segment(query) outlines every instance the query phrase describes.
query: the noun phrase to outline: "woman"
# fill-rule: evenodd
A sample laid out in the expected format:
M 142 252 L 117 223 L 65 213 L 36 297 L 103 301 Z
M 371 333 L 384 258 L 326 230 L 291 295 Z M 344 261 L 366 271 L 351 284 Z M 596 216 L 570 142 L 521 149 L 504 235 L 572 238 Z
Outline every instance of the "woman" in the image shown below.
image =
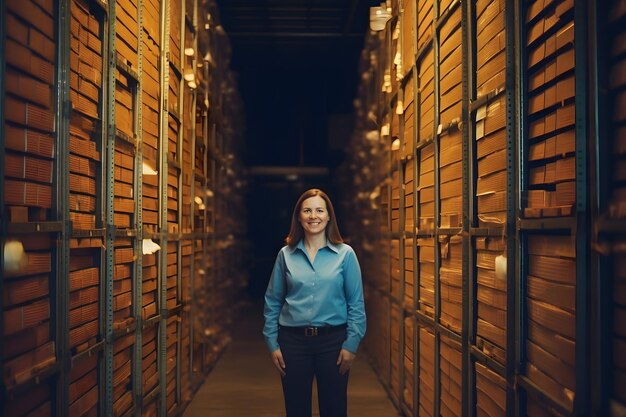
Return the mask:
M 287 417 L 311 417 L 312 382 L 315 375 L 317 382 L 320 417 L 347 417 L 347 387 L 349 372 L 359 344 L 365 333 L 366 325 L 360 267 L 354 250 L 341 239 L 332 203 L 327 195 L 319 189 L 310 189 L 300 196 L 293 211 L 290 231 L 285 241 L 287 245 L 278 253 L 265 296 L 265 324 L 263 333 L 274 364 L 282 377 L 282 381 Z

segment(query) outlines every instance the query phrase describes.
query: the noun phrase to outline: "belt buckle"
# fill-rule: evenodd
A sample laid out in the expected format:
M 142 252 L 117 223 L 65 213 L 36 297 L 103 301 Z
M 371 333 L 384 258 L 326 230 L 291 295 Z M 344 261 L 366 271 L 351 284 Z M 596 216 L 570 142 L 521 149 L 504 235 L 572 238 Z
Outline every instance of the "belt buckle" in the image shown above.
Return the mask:
M 304 332 L 305 336 L 309 337 L 318 335 L 318 329 L 315 327 L 306 327 Z

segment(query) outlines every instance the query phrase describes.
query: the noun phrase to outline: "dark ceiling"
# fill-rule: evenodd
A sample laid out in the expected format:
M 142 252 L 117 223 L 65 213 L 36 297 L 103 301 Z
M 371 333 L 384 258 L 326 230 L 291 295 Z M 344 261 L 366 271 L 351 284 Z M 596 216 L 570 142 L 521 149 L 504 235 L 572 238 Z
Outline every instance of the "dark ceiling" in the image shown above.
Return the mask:
M 232 67 L 238 75 L 238 84 L 246 109 L 247 150 L 245 161 L 248 166 L 325 166 L 332 168 L 341 161 L 342 140 L 349 134 L 353 100 L 356 93 L 358 60 L 368 23 L 369 7 L 377 1 L 338 0 L 218 0 L 222 23 L 231 41 L 233 54 Z
M 368 0 L 217 0 L 223 25 L 232 45 L 232 68 L 237 73 L 238 87 L 244 103 L 246 115 L 246 152 L 243 158 L 251 173 L 247 196 L 249 238 L 252 244 L 250 292 L 258 297 L 263 293 L 277 252 L 288 232 L 293 205 L 301 193 L 310 187 L 323 188 L 335 202 L 339 222 L 343 216 L 339 209 L 340 192 L 335 181 L 334 169 L 344 160 L 346 143 L 351 132 L 352 115 L 358 77 L 358 62 L 369 21 L 369 7 L 380 3 Z

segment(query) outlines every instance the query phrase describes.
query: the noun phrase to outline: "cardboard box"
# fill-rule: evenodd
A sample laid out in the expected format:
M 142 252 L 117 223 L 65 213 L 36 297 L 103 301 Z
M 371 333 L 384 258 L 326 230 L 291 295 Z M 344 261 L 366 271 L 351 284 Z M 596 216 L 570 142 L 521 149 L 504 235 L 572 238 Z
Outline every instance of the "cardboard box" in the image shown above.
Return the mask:
M 5 182 L 5 194 L 4 198 L 7 205 L 21 205 L 34 207 L 51 208 L 52 196 L 52 187 L 48 185 L 44 185 L 21 181 L 10 180 L 6 179 Z
M 532 320 L 528 320 L 528 339 L 532 341 L 543 349 L 555 356 L 559 357 L 563 361 L 573 367 L 576 362 L 576 343 L 575 341 L 562 336 L 538 324 Z
M 41 82 L 25 74 L 23 74 L 10 68 L 7 68 L 6 77 L 6 91 L 26 100 L 28 102 L 40 105 L 47 109 L 52 106 L 52 100 L 51 89 L 49 85 Z
M 7 9 L 26 21 L 32 27 L 40 31 L 50 39 L 54 39 L 54 21 L 51 15 L 47 13 L 39 7 L 31 0 L 17 1 L 19 0 L 9 0 L 6 5 Z
M 505 74 L 503 70 L 506 68 L 506 57 L 505 53 L 499 53 L 483 65 L 479 67 L 476 73 L 477 77 L 477 96 L 480 97 L 492 91 L 496 88 L 504 86 L 505 82 Z
M 70 291 L 73 291 L 93 286 L 97 286 L 99 283 L 99 267 L 91 267 L 70 272 Z
M 32 327 L 44 321 L 49 320 L 50 316 L 50 302 L 49 297 L 26 305 L 10 309 L 5 309 L 3 313 L 4 325 L 4 335 L 7 336 L 18 332 L 27 328 Z
M 500 130 L 482 138 L 478 138 L 477 147 L 477 156 L 479 159 L 479 161 L 486 156 L 499 151 L 505 150 L 506 146 L 506 132 L 505 128 Z M 478 124 L 483 125 L 480 127 L 484 129 L 484 121 L 482 121 L 477 124 L 478 129 Z
M 502 329 L 506 329 L 506 311 L 484 303 L 478 303 L 478 310 L 477 314 L 479 318 L 493 325 Z
M 482 177 L 489 174 L 506 169 L 506 150 L 502 149 L 487 156 L 479 162 L 478 171 L 478 176 Z
M 572 391 L 575 389 L 576 374 L 575 369 L 564 362 L 557 356 L 551 354 L 532 342 L 527 340 L 526 347 L 528 361 L 560 385 Z

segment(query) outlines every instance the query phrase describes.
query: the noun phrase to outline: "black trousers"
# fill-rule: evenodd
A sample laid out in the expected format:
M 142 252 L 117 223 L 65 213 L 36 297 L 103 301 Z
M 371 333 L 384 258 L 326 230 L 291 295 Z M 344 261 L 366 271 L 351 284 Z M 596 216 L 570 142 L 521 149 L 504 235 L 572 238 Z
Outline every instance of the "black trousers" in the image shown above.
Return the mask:
M 315 375 L 317 386 L 320 417 L 347 417 L 347 388 L 349 372 L 341 376 L 337 362 L 341 348 L 346 336 L 346 329 L 330 333 L 311 337 L 300 334 L 279 330 L 278 340 L 286 367 L 282 381 L 287 417 L 312 417 L 312 383 Z

